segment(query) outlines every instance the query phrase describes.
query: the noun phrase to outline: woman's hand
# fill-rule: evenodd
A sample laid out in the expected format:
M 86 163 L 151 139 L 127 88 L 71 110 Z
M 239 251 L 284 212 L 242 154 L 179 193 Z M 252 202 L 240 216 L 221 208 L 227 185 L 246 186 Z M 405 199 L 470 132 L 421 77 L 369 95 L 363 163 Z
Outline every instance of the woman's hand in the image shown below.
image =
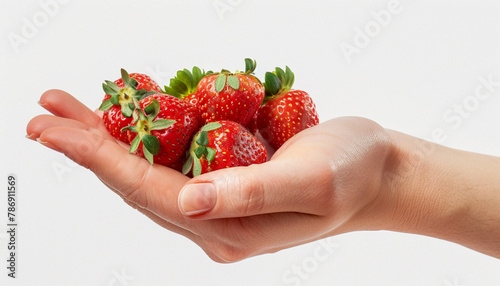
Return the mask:
M 54 115 L 41 115 L 31 120 L 27 127 L 27 137 L 64 154 L 77 163 L 89 169 L 126 202 L 165 228 L 185 236 L 195 242 L 215 261 L 230 262 L 261 254 L 279 250 L 337 234 L 359 230 L 391 230 L 422 234 L 452 241 L 500 258 L 500 211 L 500 182 L 497 178 L 500 171 L 500 158 L 454 150 L 386 129 L 367 119 L 350 117 L 334 119 L 300 132 L 279 149 L 267 163 L 215 171 L 191 179 L 172 169 L 158 164 L 150 165 L 148 161 L 127 151 L 128 147 L 112 138 L 105 129 L 101 117 L 64 91 L 52 90 L 41 95 L 40 104 Z
M 71 159 L 94 172 L 108 187 L 123 198 L 128 204 L 137 209 L 165 228 L 183 235 L 198 243 L 215 261 L 235 261 L 251 256 L 275 251 L 355 228 L 350 222 L 367 215 L 379 192 L 384 165 L 390 144 L 386 133 L 380 126 L 371 121 L 359 118 L 343 118 L 329 121 L 307 130 L 294 137 L 275 153 L 271 160 L 264 164 L 222 170 L 202 175 L 191 180 L 173 169 L 156 164 L 152 166 L 142 158 L 128 153 L 126 146 L 122 146 L 107 133 L 100 117 L 69 94 L 58 90 L 51 90 L 42 95 L 39 104 L 54 115 L 41 115 L 31 120 L 27 127 L 28 138 L 37 140 L 43 145 L 63 153 Z

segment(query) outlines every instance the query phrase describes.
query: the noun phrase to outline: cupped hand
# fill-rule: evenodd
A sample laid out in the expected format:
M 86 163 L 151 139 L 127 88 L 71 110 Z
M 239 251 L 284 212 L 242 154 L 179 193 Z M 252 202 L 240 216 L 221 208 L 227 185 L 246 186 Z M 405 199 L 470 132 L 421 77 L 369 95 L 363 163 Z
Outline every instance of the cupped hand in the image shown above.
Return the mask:
M 333 119 L 301 132 L 292 138 L 275 153 L 269 162 L 262 164 L 216 171 L 191 179 L 172 169 L 158 164 L 152 165 L 145 159 L 128 153 L 127 147 L 117 142 L 107 132 L 98 113 L 92 111 L 66 92 L 58 90 L 50 90 L 43 94 L 38 103 L 54 115 L 41 115 L 32 119 L 27 126 L 28 138 L 33 139 L 50 148 L 63 153 L 71 159 L 95 173 L 106 186 L 122 197 L 124 201 L 144 214 L 163 227 L 185 236 L 195 242 L 214 260 L 220 262 L 233 262 L 252 256 L 276 251 L 336 234 L 365 228 L 376 210 L 386 161 L 391 143 L 386 131 L 376 123 L 366 119 L 353 117 Z

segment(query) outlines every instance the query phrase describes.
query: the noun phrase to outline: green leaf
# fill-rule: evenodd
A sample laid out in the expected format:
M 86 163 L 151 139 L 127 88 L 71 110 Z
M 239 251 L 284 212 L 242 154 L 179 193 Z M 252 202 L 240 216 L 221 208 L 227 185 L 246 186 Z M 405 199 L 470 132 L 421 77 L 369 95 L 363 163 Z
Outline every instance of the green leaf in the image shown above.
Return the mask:
M 286 66 L 285 77 L 286 75 L 286 82 L 285 86 L 289 89 L 293 86 L 294 80 L 294 74 L 288 66 Z
M 202 168 L 201 164 L 200 159 L 196 158 L 193 158 L 193 176 L 195 177 L 201 174 Z
M 275 73 L 279 79 L 280 79 L 282 83 L 286 82 L 286 77 L 285 73 L 281 68 L 277 67 L 275 71 Z
M 115 84 L 115 85 L 118 89 L 118 90 L 116 90 L 108 84 L 104 83 L 103 82 L 102 86 L 105 93 L 112 96 L 115 95 L 119 95 L 119 90 L 118 86 Z M 112 83 L 114 84 L 113 82 L 110 83 Z M 108 80 L 107 82 L 109 82 Z
M 245 61 L 245 73 L 250 74 L 254 72 L 256 68 L 256 61 L 249 58 L 246 58 Z
M 146 117 L 143 112 L 139 107 L 137 110 L 136 108 L 138 119 L 138 120 L 147 121 L 147 117 Z
M 159 153 L 160 147 L 160 143 L 157 137 L 148 134 L 142 136 L 142 140 L 144 148 L 142 149 L 147 149 L 151 154 L 156 155 Z
M 239 88 L 239 83 L 240 83 L 238 78 L 237 77 L 233 75 L 229 75 L 227 78 L 227 82 L 233 89 L 238 90 Z
M 208 123 L 201 128 L 201 131 L 206 131 L 206 132 L 215 130 L 223 126 L 222 125 L 222 124 L 218 122 L 211 122 L 209 123 Z
M 266 72 L 265 77 L 264 87 L 265 87 L 266 96 L 271 96 L 275 95 L 280 91 L 281 87 L 281 82 L 277 75 L 271 72 Z
M 181 99 L 184 97 L 181 94 L 169 86 L 164 86 L 164 91 L 163 89 L 164 93 L 165 93 L 169 95 L 173 96 L 177 98 Z
M 210 143 L 209 142 L 207 134 L 207 131 L 201 131 L 196 140 L 196 143 L 201 146 L 206 146 Z
M 174 78 L 170 80 L 170 87 L 176 91 L 177 92 L 181 94 L 186 93 L 188 90 L 188 86 L 182 81 L 176 78 Z
M 121 76 L 125 87 L 129 87 L 130 85 L 130 77 L 128 73 L 125 69 L 122 68 L 121 71 Z
M 150 163 L 152 166 L 154 163 L 154 158 L 152 153 L 145 148 L 143 148 L 143 154 L 144 156 Z
M 128 130 L 135 133 L 138 133 L 138 129 L 137 126 L 133 125 L 129 125 L 131 126 L 127 126 L 120 129 L 122 130 L 119 131 L 124 132 Z
M 139 118 L 139 111 L 137 109 L 133 112 L 132 116 L 133 120 L 132 119 L 132 124 L 134 124 L 138 122 Z M 141 112 L 142 114 L 142 111 Z
M 105 80 L 106 85 L 112 89 L 117 92 L 119 92 L 121 88 L 114 82 L 113 81 Z
M 133 111 L 133 109 L 131 109 L 129 104 L 122 104 L 121 107 L 121 112 L 123 116 L 128 118 L 132 117 Z M 132 107 L 136 108 L 133 105 L 132 103 Z
M 140 136 L 136 136 L 131 143 L 131 144 L 130 148 L 129 153 L 134 153 L 138 148 L 140 144 L 141 140 Z
M 138 100 L 139 99 L 148 91 L 145 89 L 139 89 L 141 90 L 137 90 L 134 95 L 134 98 L 135 96 Z
M 184 69 L 183 71 L 189 78 L 189 80 L 191 87 L 194 83 L 195 85 L 194 77 L 192 73 L 188 69 Z
M 103 102 L 102 103 L 99 108 L 99 110 L 104 111 L 106 111 L 110 109 L 113 105 L 112 101 L 110 100 L 112 99 L 109 99 Z
M 150 91 L 148 92 L 143 93 L 145 94 L 139 95 L 138 100 L 141 100 L 151 95 L 159 93 L 156 91 Z M 145 89 L 140 89 L 145 91 L 147 90 Z
M 132 78 L 131 77 L 129 84 L 130 84 L 130 87 L 134 88 L 132 89 L 137 89 L 138 83 L 136 79 Z
M 195 155 L 196 155 L 196 157 L 200 159 L 201 157 L 207 153 L 207 147 L 203 146 L 199 146 L 201 147 L 197 147 L 194 151 Z
M 151 126 L 151 130 L 160 130 L 165 129 L 176 123 L 176 121 L 175 120 L 167 119 L 158 119 L 153 122 Z
M 217 92 L 221 92 L 223 90 L 226 83 L 226 81 L 227 75 L 223 73 L 220 73 L 215 82 L 215 87 Z
M 118 94 L 116 95 L 111 96 L 111 98 L 110 99 L 113 105 L 120 105 L 119 100 L 119 96 Z
M 186 87 L 186 89 L 191 86 L 192 86 L 192 77 L 188 76 L 190 75 L 191 75 L 188 69 L 187 71 L 189 74 L 189 75 L 183 70 L 184 71 L 178 71 L 177 74 L 177 80 L 181 81 Z
M 160 110 L 160 106 L 159 102 L 155 99 L 153 99 L 151 103 L 144 108 L 144 112 L 149 116 L 154 116 L 151 118 L 155 118 L 157 114 L 158 114 Z
M 187 175 L 191 170 L 193 166 L 193 157 L 191 156 L 190 155 L 184 164 L 182 168 L 182 173 L 185 175 Z
M 207 162 L 208 160 L 209 166 L 210 164 L 215 158 L 216 152 L 218 152 L 214 149 L 209 147 L 206 147 L 207 152 L 206 157 Z
M 195 67 L 197 66 L 193 67 L 192 73 L 193 79 L 193 83 L 195 83 L 197 84 L 203 77 L 201 70 L 197 67 Z

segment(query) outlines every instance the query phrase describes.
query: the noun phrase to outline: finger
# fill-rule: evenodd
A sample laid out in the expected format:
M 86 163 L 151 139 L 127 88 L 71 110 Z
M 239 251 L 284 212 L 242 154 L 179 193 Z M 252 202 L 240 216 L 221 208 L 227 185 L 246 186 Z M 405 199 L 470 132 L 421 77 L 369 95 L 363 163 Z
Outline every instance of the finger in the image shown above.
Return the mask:
M 89 126 L 96 127 L 100 124 L 101 120 L 98 115 L 87 107 L 82 103 L 68 93 L 61 90 L 55 90 L 47 90 L 41 97 L 39 101 L 40 105 L 53 114 L 57 116 L 76 120 L 81 122 Z
M 331 186 L 331 177 L 322 174 L 330 172 L 318 172 L 319 165 L 315 168 L 299 165 L 308 163 L 297 164 L 296 160 L 286 159 L 270 161 L 266 163 L 247 167 L 239 167 L 216 171 L 196 177 L 183 187 L 179 196 L 179 206 L 183 214 L 187 216 L 205 219 L 250 216 L 261 214 L 280 212 L 300 212 L 312 214 L 324 214 L 326 205 L 332 198 L 332 194 L 327 193 L 325 185 Z
M 63 126 L 72 128 L 83 129 L 87 129 L 88 126 L 78 121 L 73 120 L 54 116 L 50 115 L 39 115 L 30 120 L 27 126 L 26 131 L 29 139 L 34 139 L 38 138 L 43 131 L 49 128 L 59 126 Z
M 152 165 L 146 160 L 138 156 L 130 154 L 116 143 L 109 140 L 104 140 L 102 133 L 94 129 L 86 130 L 58 126 L 44 130 L 39 137 L 40 141 L 53 146 L 77 163 L 89 169 L 108 185 L 123 197 L 139 206 L 163 217 L 175 220 L 181 224 L 185 219 L 179 212 L 177 204 L 178 193 L 181 188 L 188 180 L 184 175 L 170 168 L 156 164 Z

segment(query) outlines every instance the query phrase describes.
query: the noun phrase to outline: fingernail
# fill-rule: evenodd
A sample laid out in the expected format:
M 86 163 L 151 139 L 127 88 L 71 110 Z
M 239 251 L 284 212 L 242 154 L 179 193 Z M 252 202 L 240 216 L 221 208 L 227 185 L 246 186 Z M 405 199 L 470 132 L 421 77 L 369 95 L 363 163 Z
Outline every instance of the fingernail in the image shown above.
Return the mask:
M 31 140 L 35 140 L 36 138 L 36 134 L 28 134 L 24 136 L 26 137 L 26 138 Z
M 41 138 L 36 138 L 36 141 L 41 144 L 47 147 L 56 151 L 60 152 L 61 150 L 51 143 L 49 142 L 45 142 L 41 140 L 39 139 Z
M 213 184 L 209 183 L 200 183 L 198 184 L 191 184 L 184 187 L 181 191 L 179 198 L 179 205 L 181 212 L 186 215 L 191 216 L 201 214 L 206 212 L 210 210 L 215 206 L 216 200 L 216 192 Z

